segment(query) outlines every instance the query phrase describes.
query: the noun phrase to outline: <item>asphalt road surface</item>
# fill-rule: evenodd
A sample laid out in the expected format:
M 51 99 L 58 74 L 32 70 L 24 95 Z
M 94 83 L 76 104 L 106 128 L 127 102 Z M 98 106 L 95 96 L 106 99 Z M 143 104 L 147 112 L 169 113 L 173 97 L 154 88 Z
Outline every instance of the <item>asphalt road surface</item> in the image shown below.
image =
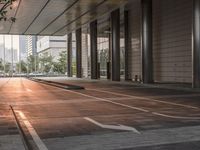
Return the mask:
M 84 86 L 85 90 L 68 90 L 36 82 L 23 78 L 2 78 L 0 81 L 0 150 L 23 150 L 24 146 L 19 126 L 20 125 L 26 139 L 33 149 L 38 150 L 200 150 L 200 92 L 186 92 L 175 90 L 152 88 L 133 85 L 128 85 L 117 83 L 80 80 L 68 80 L 64 78 L 46 78 L 44 79 L 65 83 Z M 12 107 L 17 118 L 18 124 L 10 108 Z

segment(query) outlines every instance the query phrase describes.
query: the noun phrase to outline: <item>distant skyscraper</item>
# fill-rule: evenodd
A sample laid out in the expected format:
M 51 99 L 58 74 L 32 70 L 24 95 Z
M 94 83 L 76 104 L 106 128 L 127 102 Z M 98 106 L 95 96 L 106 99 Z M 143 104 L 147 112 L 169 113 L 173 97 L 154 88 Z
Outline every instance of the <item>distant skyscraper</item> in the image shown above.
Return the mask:
M 0 59 L 4 59 L 4 46 L 1 42 L 0 47 Z
M 5 36 L 4 35 L 0 35 L 0 59 L 4 59 L 4 53 L 5 45 L 4 40 Z
M 1 35 L 0 38 L 0 58 L 4 59 L 4 52 L 5 54 L 5 61 L 11 63 L 13 60 L 13 63 L 17 63 L 19 59 L 19 53 L 18 49 L 19 49 L 16 45 L 17 42 L 18 44 L 18 38 L 15 37 L 17 36 L 11 35 Z M 14 40 L 15 42 L 15 43 L 13 42 Z M 5 48 L 5 52 L 4 50 Z
M 37 37 L 35 36 L 27 36 L 27 56 L 35 55 L 37 52 Z
M 19 37 L 19 54 L 20 52 L 19 56 L 19 60 L 26 60 L 27 56 L 27 45 L 26 38 L 28 37 L 21 35 Z

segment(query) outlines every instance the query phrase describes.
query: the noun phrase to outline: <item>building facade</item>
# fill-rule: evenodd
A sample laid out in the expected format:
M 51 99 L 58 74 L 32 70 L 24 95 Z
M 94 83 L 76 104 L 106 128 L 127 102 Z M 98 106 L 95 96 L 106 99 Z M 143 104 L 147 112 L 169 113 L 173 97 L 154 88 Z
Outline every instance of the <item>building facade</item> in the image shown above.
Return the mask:
M 28 35 L 30 36 L 26 36 L 27 40 L 27 56 L 36 55 L 37 53 L 37 36 L 32 36 Z
M 28 46 L 27 48 L 28 44 L 27 45 L 28 41 L 27 43 L 27 37 L 22 35 L 20 35 L 19 38 L 19 60 L 21 60 L 25 61 L 27 58 L 27 52 Z
M 164 83 L 193 83 L 194 76 L 193 74 L 194 70 L 193 59 L 194 58 L 192 45 L 193 45 L 192 33 L 193 11 L 194 6 L 192 1 L 184 0 L 170 0 L 166 1 L 162 0 L 128 0 L 125 6 L 120 7 L 101 17 L 100 17 L 86 25 L 81 26 L 82 33 L 81 34 L 75 31 L 77 35 L 82 37 L 82 42 L 78 43 L 76 39 L 77 44 L 82 44 L 81 53 L 82 57 L 81 66 L 82 77 L 88 77 L 92 79 L 100 79 L 103 70 L 107 78 L 115 81 L 124 80 L 130 80 L 145 83 L 161 82 Z
M 52 56 L 54 61 L 57 61 L 59 58 L 59 54 L 64 51 L 66 51 L 66 36 L 40 36 L 38 37 L 37 46 L 37 52 L 40 57 L 44 55 L 48 56 Z
M 92 1 L 84 1 L 84 6 L 80 3 L 83 1 L 76 1 L 73 6 L 66 10 L 67 1 L 63 1 L 59 3 L 51 1 L 48 3 L 54 8 L 60 8 L 55 11 L 44 5 L 45 8 L 35 7 L 35 12 L 31 13 L 32 17 L 30 17 L 30 9 L 24 9 L 21 4 L 17 20 L 11 29 L 5 27 L 10 25 L 5 23 L 4 28 L 0 29 L 0 33 L 50 36 L 62 36 L 67 34 L 67 43 L 61 40 L 60 44 L 67 45 L 68 61 L 68 76 L 72 75 L 73 65 L 76 64 L 76 72 L 77 77 L 86 77 L 92 79 L 97 79 L 106 78 L 114 81 L 127 80 L 136 81 L 142 83 L 148 84 L 156 82 L 167 83 L 184 83 L 193 85 L 193 87 L 200 88 L 200 21 L 200 0 L 111 0 L 101 1 L 96 0 Z M 59 43 L 51 40 L 52 37 L 42 38 L 38 44 L 39 48 L 39 52 L 57 56 L 58 48 L 49 43 Z M 37 3 L 42 6 L 46 1 L 42 0 Z M 30 3 L 27 2 L 28 8 L 32 8 Z M 75 34 L 75 40 L 71 39 L 73 38 L 72 32 Z M 28 17 L 21 17 L 24 13 Z M 38 12 L 44 12 L 38 15 Z M 46 14 L 53 14 L 48 16 Z

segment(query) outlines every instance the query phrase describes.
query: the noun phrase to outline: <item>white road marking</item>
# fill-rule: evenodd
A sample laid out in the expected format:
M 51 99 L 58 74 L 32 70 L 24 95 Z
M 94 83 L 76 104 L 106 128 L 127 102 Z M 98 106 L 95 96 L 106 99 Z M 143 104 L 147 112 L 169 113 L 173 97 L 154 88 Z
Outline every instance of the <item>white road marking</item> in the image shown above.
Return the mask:
M 38 148 L 40 149 L 38 150 L 48 150 L 46 146 L 40 138 L 39 136 L 31 124 L 26 117 L 23 112 L 19 111 L 16 111 L 20 116 L 29 132 Z
M 62 89 L 62 90 L 77 94 L 88 97 L 93 98 L 98 100 L 107 102 L 117 105 L 133 109 L 148 113 L 150 113 L 157 116 L 160 116 L 168 118 L 177 119 L 187 119 L 192 120 L 196 119 L 194 120 L 199 120 L 200 118 L 198 117 L 189 117 L 173 116 L 167 115 L 159 113 L 153 112 L 151 112 L 147 110 L 137 107 L 131 106 L 124 104 L 116 102 L 113 102 L 113 101 L 102 98 L 100 98 L 96 97 L 81 93 L 65 89 Z
M 151 112 L 147 110 L 137 107 L 135 107 L 124 104 L 116 102 L 113 102 L 113 101 L 102 98 L 97 98 L 99 97 L 92 96 L 85 94 L 81 93 L 66 89 L 64 89 L 57 87 L 53 87 L 59 89 L 63 91 L 67 91 L 71 93 L 78 94 L 86 97 L 93 98 L 97 100 L 111 103 L 117 105 L 129 108 L 136 110 L 142 111 L 143 112 L 150 113 L 154 115 L 157 115 L 158 116 L 157 114 L 153 114 L 156 112 Z M 168 115 L 162 114 L 160 115 L 159 116 L 163 115 L 162 116 L 162 117 L 173 118 L 171 119 L 176 119 L 178 118 L 171 117 Z M 173 103 L 173 105 L 177 105 L 185 107 L 187 107 L 187 105 L 185 105 Z M 200 108 L 197 107 L 189 106 L 189 108 L 198 109 Z M 160 101 L 157 102 L 165 103 L 166 102 Z M 145 98 L 139 97 L 137 98 L 142 99 L 143 99 Z M 186 118 L 184 118 L 185 119 L 192 118 L 190 117 Z M 126 96 L 128 97 L 132 97 L 129 95 Z M 121 95 L 125 95 L 127 94 L 119 94 Z M 151 101 L 151 99 L 147 99 L 150 101 Z M 152 101 L 156 101 L 158 100 L 154 100 Z M 116 92 L 115 94 L 117 94 Z M 167 101 L 166 103 L 168 103 Z M 183 120 L 183 116 L 182 118 Z M 181 119 L 180 117 L 179 119 Z
M 91 102 L 91 101 L 95 102 L 93 101 L 98 101 L 100 100 L 88 99 L 59 99 L 61 100 L 57 99 L 53 99 L 55 100 L 40 101 L 33 101 L 35 102 L 31 101 L 27 101 L 13 102 L 0 102 L 0 104 L 9 105 L 21 106 L 26 105 L 33 105 L 48 104 L 61 104 L 76 103 Z
M 152 96 L 148 96 L 151 98 L 178 98 L 185 97 L 183 98 L 188 97 L 195 97 L 200 96 L 200 94 L 184 94 L 180 95 L 160 95 L 154 96 L 156 95 Z
M 1 115 L 0 118 L 10 118 L 14 116 L 8 115 Z
M 176 116 L 172 115 L 174 116 L 170 115 L 162 114 L 163 113 L 152 112 L 152 114 L 159 116 L 170 118 L 177 119 L 183 119 L 196 120 L 200 120 L 200 117 L 188 117 Z
M 130 131 L 134 132 L 138 134 L 141 134 L 138 130 L 132 127 L 127 126 L 123 125 L 118 124 L 120 125 L 106 125 L 98 122 L 88 117 L 84 117 L 84 119 L 100 127 L 105 129 L 120 130 Z
M 145 130 L 140 133 L 142 134 L 136 134 L 132 132 L 117 132 L 104 134 L 92 135 L 85 135 L 68 137 L 60 138 L 53 138 L 45 139 L 45 143 L 47 143 L 50 147 L 52 146 L 59 145 L 59 149 L 66 149 L 66 144 L 67 146 L 67 150 L 106 150 L 127 149 L 149 149 L 144 147 L 154 147 L 154 146 L 159 148 L 161 145 L 180 144 L 194 142 L 193 146 L 194 145 L 199 146 L 200 136 L 200 126 L 190 126 L 188 127 L 183 127 L 169 128 L 163 129 L 149 130 Z M 81 143 L 82 144 L 77 144 L 77 143 Z
M 26 91 L 31 92 L 33 91 L 30 89 L 26 89 Z
M 83 96 L 95 99 L 102 101 L 111 103 L 117 105 L 129 108 L 140 111 L 145 112 L 150 112 L 147 110 L 142 108 L 131 106 L 124 104 L 116 102 L 113 102 L 113 101 L 102 98 L 97 98 L 99 97 L 92 96 L 85 94 L 73 91 L 65 89 L 62 89 L 66 91 L 66 90 L 72 93 L 78 94 Z
M 126 97 L 115 97 L 111 98 L 107 98 L 105 99 L 117 101 L 118 100 L 132 100 L 134 98 Z
M 197 107 L 188 105 L 180 104 L 172 102 L 162 101 L 150 98 L 138 96 L 134 96 L 126 94 L 124 94 L 113 92 L 101 90 L 91 89 L 87 89 L 89 90 L 101 92 L 108 93 L 115 95 L 124 96 L 132 98 L 136 98 L 141 100 L 152 101 L 161 103 L 173 105 L 178 106 L 189 108 L 196 109 L 200 109 Z

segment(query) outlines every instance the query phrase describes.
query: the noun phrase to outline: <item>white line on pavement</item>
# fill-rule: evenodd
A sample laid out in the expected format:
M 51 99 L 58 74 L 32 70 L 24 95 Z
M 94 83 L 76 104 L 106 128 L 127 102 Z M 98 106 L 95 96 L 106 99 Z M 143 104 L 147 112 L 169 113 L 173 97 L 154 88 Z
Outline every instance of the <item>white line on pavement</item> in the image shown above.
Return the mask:
M 113 102 L 113 101 L 102 98 L 100 98 L 96 97 L 81 93 L 65 89 L 62 89 L 62 90 L 77 94 L 88 97 L 96 99 L 102 101 L 111 103 L 117 105 L 133 109 L 148 113 L 150 113 L 154 115 L 160 116 L 168 118 L 177 119 L 187 119 L 191 120 L 189 119 L 193 120 L 196 119 L 194 120 L 199 120 L 200 118 L 200 117 L 189 117 L 173 116 L 167 115 L 159 113 L 153 112 L 151 112 L 147 110 L 137 107 L 135 107 L 124 104 L 116 102 Z
M 92 96 L 85 94 L 73 91 L 65 89 L 62 89 L 66 91 L 66 90 L 72 93 L 78 94 L 84 96 L 95 99 L 102 101 L 111 103 L 117 105 L 129 108 L 140 111 L 145 112 L 149 112 L 149 111 L 142 108 L 131 106 L 124 104 L 116 102 L 113 102 L 113 101 L 102 98 L 97 98 L 99 97 Z
M 39 136 L 31 124 L 26 117 L 23 112 L 19 111 L 16 111 L 20 116 L 29 132 L 38 148 L 40 149 L 38 150 L 48 150 L 46 146 L 40 138 Z
M 135 134 L 132 132 L 117 132 L 104 134 L 92 135 L 85 135 L 68 137 L 60 138 L 53 138 L 45 139 L 45 143 L 48 143 L 49 146 L 54 146 L 59 144 L 61 150 L 62 149 L 66 149 L 65 145 L 67 145 L 67 150 L 103 150 L 130 149 L 152 149 L 148 147 L 157 147 L 154 149 L 162 149 L 160 145 L 172 145 L 176 144 L 191 143 L 195 143 L 191 145 L 197 148 L 199 146 L 200 136 L 200 126 L 190 126 L 188 127 L 181 127 L 171 128 L 161 129 L 149 130 L 145 130 L 140 134 Z M 172 150 L 169 147 L 168 150 Z M 82 144 L 77 144 L 77 143 L 81 143 Z M 190 149 L 194 149 L 192 148 L 187 148 Z
M 25 89 L 27 90 L 26 91 L 31 92 L 33 91 L 29 89 Z
M 130 131 L 134 132 L 138 134 L 141 134 L 138 130 L 133 127 L 123 125 L 119 124 L 121 125 L 108 125 L 100 123 L 88 117 L 84 117 L 84 119 L 100 127 L 105 129 L 120 130 Z
M 40 101 L 26 101 L 26 100 L 18 102 L 0 102 L 0 104 L 9 105 L 21 106 L 24 105 L 33 105 L 48 104 L 63 104 L 72 103 L 89 102 L 94 101 L 98 101 L 100 100 L 88 99 L 53 99 L 55 100 Z
M 177 119 L 184 119 L 195 120 L 199 120 L 200 118 L 200 117 L 188 117 L 176 116 L 168 115 L 160 113 L 154 112 L 152 114 L 159 116 L 170 118 Z
M 138 96 L 134 96 L 126 94 L 124 94 L 113 92 L 101 90 L 91 89 L 87 89 L 89 90 L 101 92 L 108 93 L 116 95 L 129 97 L 132 98 L 136 98 L 141 100 L 152 101 L 161 103 L 173 105 L 178 106 L 185 107 L 185 108 L 200 109 L 197 107 L 188 105 L 180 104 L 172 102 L 162 101 L 150 98 Z
M 129 108 L 136 110 L 142 111 L 143 112 L 150 113 L 154 115 L 157 115 L 158 116 L 157 114 L 154 114 L 154 112 L 151 112 L 147 110 L 137 107 L 135 107 L 124 104 L 116 102 L 113 102 L 113 101 L 102 98 L 97 98 L 99 97 L 92 96 L 78 92 L 66 89 L 62 89 L 58 87 L 53 87 L 59 89 L 63 91 L 67 91 L 71 93 L 78 94 L 86 97 L 93 98 L 97 100 L 111 103 L 117 105 Z M 162 114 L 162 118 L 163 117 L 165 117 L 175 119 L 173 115 L 173 117 L 171 117 L 168 115 Z M 190 106 L 194 109 L 200 109 L 196 107 L 196 108 L 192 106 Z M 183 119 L 187 119 L 189 118 L 190 120 L 190 117 L 186 118 Z M 143 98 L 139 97 L 137 97 L 141 99 Z M 131 95 L 127 95 L 127 97 L 129 96 Z M 158 100 L 153 100 L 156 101 Z M 180 105 L 182 106 L 181 103 Z M 188 105 L 183 105 L 186 106 Z M 195 118 L 198 119 L 200 118 Z M 124 95 L 126 95 L 125 93 Z M 160 102 L 162 102 L 161 100 Z M 177 105 L 179 105 L 178 103 Z M 160 114 L 159 117 L 160 116 L 161 116 Z M 181 119 L 180 117 L 179 119 Z

